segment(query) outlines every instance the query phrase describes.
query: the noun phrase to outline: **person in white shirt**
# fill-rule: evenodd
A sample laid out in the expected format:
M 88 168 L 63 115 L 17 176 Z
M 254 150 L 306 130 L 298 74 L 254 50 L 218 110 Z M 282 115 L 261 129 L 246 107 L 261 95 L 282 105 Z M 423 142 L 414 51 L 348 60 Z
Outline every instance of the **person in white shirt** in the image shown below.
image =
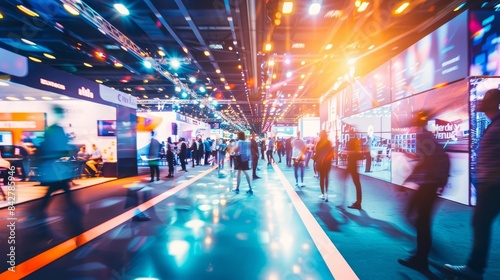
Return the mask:
M 87 166 L 92 170 L 94 174 L 92 174 L 96 176 L 98 175 L 98 171 L 96 167 L 97 164 L 101 162 L 102 162 L 102 154 L 95 144 L 92 144 L 92 148 L 93 150 L 89 159 L 86 163 Z
M 299 187 L 298 176 L 298 170 L 300 167 L 300 179 L 301 183 L 300 186 L 305 187 L 303 177 L 304 179 L 304 164 L 305 156 L 307 149 L 306 143 L 300 138 L 301 134 L 300 132 L 301 131 L 297 132 L 297 138 L 293 139 L 291 145 L 292 143 L 292 157 L 294 170 L 294 174 L 296 183 L 295 186 Z

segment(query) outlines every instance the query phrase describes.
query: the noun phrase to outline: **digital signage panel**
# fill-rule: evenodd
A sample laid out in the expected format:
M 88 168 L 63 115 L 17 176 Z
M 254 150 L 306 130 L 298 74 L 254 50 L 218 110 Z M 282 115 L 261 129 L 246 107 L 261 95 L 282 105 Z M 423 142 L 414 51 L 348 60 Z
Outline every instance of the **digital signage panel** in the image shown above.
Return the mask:
M 417 162 L 407 157 L 405 153 L 415 153 L 418 148 L 416 141 L 417 129 L 411 126 L 411 120 L 416 112 L 424 110 L 429 113 L 426 129 L 433 133 L 438 143 L 442 145 L 450 158 L 451 166 L 447 185 L 441 197 L 464 204 L 469 204 L 469 137 L 470 133 L 469 118 L 468 85 L 467 80 L 462 80 L 441 88 L 431 90 L 424 93 L 409 97 L 392 103 L 391 125 L 392 143 L 391 169 L 392 183 L 399 185 L 405 185 L 409 187 L 417 187 L 410 185 L 406 185 L 405 180 L 411 173 Z
M 392 101 L 396 100 L 428 90 L 438 85 L 452 82 L 464 78 L 468 75 L 467 42 L 467 12 L 464 12 L 426 36 L 391 60 L 392 94 Z
M 500 41 L 498 40 L 500 27 L 500 12 L 488 11 L 470 11 L 469 30 L 471 35 L 470 46 L 471 61 L 470 68 L 470 76 L 500 76 L 500 67 L 499 63 L 500 55 Z
M 477 153 L 480 141 L 486 129 L 489 125 L 491 121 L 483 112 L 477 112 L 478 101 L 482 101 L 486 92 L 488 90 L 500 87 L 500 77 L 473 77 L 469 79 L 470 101 L 471 99 L 470 108 L 471 124 L 469 133 L 471 138 L 470 143 L 471 150 L 470 157 L 470 170 L 471 174 L 470 195 L 470 205 L 476 205 L 476 189 L 474 177 L 475 174 L 477 161 Z

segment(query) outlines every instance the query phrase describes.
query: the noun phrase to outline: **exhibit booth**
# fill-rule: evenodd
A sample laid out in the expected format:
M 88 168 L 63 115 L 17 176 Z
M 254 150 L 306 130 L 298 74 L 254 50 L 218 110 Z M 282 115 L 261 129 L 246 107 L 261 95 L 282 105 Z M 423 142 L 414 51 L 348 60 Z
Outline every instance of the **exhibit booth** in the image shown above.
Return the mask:
M 73 148 L 67 160 L 74 160 L 79 148 L 83 145 L 87 147 L 87 152 L 92 153 L 92 143 L 101 151 L 103 159 L 100 172 L 102 177 L 119 178 L 137 175 L 137 164 L 135 159 L 136 143 L 136 134 L 135 130 L 137 102 L 135 98 L 128 94 L 120 92 L 94 82 L 29 60 L 12 52 L 0 49 L 0 53 L 3 62 L 0 67 L 1 76 L 0 85 L 0 143 L 2 156 L 14 159 L 21 156 L 18 147 L 28 144 L 35 150 L 44 139 L 44 129 L 54 123 L 53 106 L 58 105 L 64 109 L 65 118 L 60 122 L 70 140 L 70 144 Z M 25 172 L 34 173 L 33 169 Z
M 155 138 L 161 143 L 166 143 L 168 137 L 171 137 L 173 143 L 177 143 L 181 137 L 190 143 L 192 139 L 212 137 L 211 128 L 209 124 L 181 114 L 174 112 L 137 112 L 137 150 L 136 157 L 138 162 L 140 163 L 147 160 L 148 149 L 151 138 L 151 131 L 155 131 Z
M 487 89 L 498 88 L 500 83 L 500 67 L 494 63 L 498 47 L 496 31 L 500 28 L 499 13 L 490 11 L 465 11 L 393 58 L 359 79 L 350 81 L 343 87 L 332 95 L 326 94 L 321 98 L 320 116 L 322 129 L 326 129 L 337 147 L 340 168 L 345 166 L 343 153 L 347 142 L 352 137 L 360 138 L 362 145 L 363 159 L 359 164 L 359 171 L 365 175 L 412 188 L 418 187 L 404 182 L 416 164 L 405 154 L 416 152 L 416 135 L 410 121 L 416 112 L 424 110 L 430 113 L 432 117 L 427 123 L 427 129 L 434 133 L 437 140 L 445 149 L 451 159 L 451 168 L 447 185 L 441 197 L 464 204 L 475 205 L 475 188 L 471 181 L 471 172 L 475 165 L 475 148 L 488 122 L 484 114 L 475 112 L 476 101 L 482 99 Z

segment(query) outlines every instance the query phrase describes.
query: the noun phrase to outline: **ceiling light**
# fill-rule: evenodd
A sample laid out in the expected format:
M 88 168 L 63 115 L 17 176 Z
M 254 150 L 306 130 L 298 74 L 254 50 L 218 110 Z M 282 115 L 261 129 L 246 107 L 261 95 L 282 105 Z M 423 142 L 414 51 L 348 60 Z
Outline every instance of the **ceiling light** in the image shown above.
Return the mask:
M 206 91 L 205 87 L 201 86 L 199 89 L 200 92 L 203 93 Z
M 74 16 L 78 16 L 79 15 L 79 11 L 73 6 L 69 4 L 65 3 L 64 2 L 63 6 L 65 10 L 69 13 Z
M 214 71 L 218 74 L 222 73 L 221 72 L 221 70 L 219 69 L 217 69 Z
M 142 83 L 148 83 L 150 81 L 146 79 L 142 81 L 144 82 Z
M 43 54 L 43 55 L 48 58 L 51 59 L 56 59 L 56 57 L 50 54 L 46 53 Z
M 266 43 L 265 46 L 265 51 L 270 51 L 272 48 L 272 44 L 270 43 Z
M 318 14 L 321 9 L 321 5 L 318 3 L 312 3 L 309 8 L 308 11 L 309 15 L 314 15 Z
M 115 4 L 113 5 L 116 10 L 122 15 L 126 16 L 130 14 L 129 10 L 122 4 Z
M 394 14 L 399 14 L 403 13 L 403 11 L 411 4 L 407 1 L 404 2 L 398 7 L 394 10 Z
M 459 6 L 454 9 L 454 12 L 458 11 L 466 5 L 466 2 L 463 3 L 459 5 Z
M 91 68 L 94 67 L 90 64 L 85 62 L 84 64 L 83 62 L 84 66 Z
M 224 76 L 223 78 L 222 76 L 220 79 L 221 82 L 224 82 L 225 80 Z
M 358 12 L 362 12 L 365 11 L 369 4 L 369 2 L 365 1 L 363 2 L 362 2 L 360 6 L 359 6 L 357 10 Z
M 305 74 L 303 74 L 299 77 L 302 79 L 306 78 L 305 77 Z
M 29 40 L 22 38 L 21 37 L 21 41 L 25 43 L 26 44 L 35 46 L 33 45 L 35 45 L 37 44 Z
M 181 90 L 182 89 L 178 86 L 176 86 L 175 89 L 176 92 L 180 92 Z
M 230 90 L 230 86 L 228 85 L 226 85 L 225 88 L 226 90 Z
M 205 56 L 210 56 L 210 52 L 207 50 L 205 50 L 204 53 Z
M 306 62 L 305 61 L 301 61 L 301 65 L 305 65 Z
M 147 95 L 143 95 L 143 98 L 148 98 L 148 96 Z
M 3 19 L 4 17 L 2 13 L 0 13 L 0 19 Z
M 39 63 L 43 61 L 35 57 L 29 56 L 28 57 L 29 59 L 35 62 L 38 62 Z
M 104 81 L 96 79 L 95 81 L 100 84 L 104 83 L 102 82 Z
M 333 46 L 333 44 L 328 44 L 325 46 L 325 50 L 330 50 Z
M 123 67 L 123 64 L 119 62 L 114 62 L 114 66 L 118 68 Z
M 160 49 L 159 51 L 158 49 L 158 54 L 161 56 L 165 56 L 166 55 L 164 51 Z
M 145 60 L 143 63 L 144 66 L 149 69 L 150 68 L 152 67 L 152 63 L 148 60 Z
M 54 100 L 52 99 L 54 98 L 45 96 L 40 98 L 44 99 L 42 100 Z
M 37 99 L 33 97 L 29 97 L 27 96 L 25 97 L 24 98 L 24 99 L 34 101 L 32 100 L 36 100 Z
M 17 5 L 17 8 L 26 14 L 33 17 L 39 17 L 39 15 L 35 12 L 30 9 L 29 9 L 22 5 Z
M 228 47 L 229 50 L 233 50 L 233 47 L 231 46 Z
M 282 12 L 285 14 L 290 14 L 292 12 L 293 8 L 293 2 L 291 1 L 285 1 L 283 4 Z
M 60 99 L 66 100 L 70 100 L 72 98 L 65 96 L 61 96 Z
M 170 67 L 174 69 L 178 69 L 180 66 L 180 61 L 178 59 L 174 58 L 170 60 Z
M 17 101 L 21 99 L 18 98 L 9 96 L 5 98 L 12 101 Z
M 372 44 L 372 45 L 369 46 L 368 49 L 371 50 L 376 46 Z

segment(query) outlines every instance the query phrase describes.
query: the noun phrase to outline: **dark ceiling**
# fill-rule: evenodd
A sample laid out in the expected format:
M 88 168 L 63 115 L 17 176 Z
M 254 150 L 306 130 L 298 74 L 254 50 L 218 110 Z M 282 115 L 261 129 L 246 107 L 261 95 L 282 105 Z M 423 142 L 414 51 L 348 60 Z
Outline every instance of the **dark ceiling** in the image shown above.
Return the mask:
M 222 112 L 222 127 L 232 130 L 248 128 L 258 132 L 267 131 L 273 123 L 292 123 L 302 116 L 319 116 L 319 97 L 333 89 L 334 84 L 349 72 L 348 59 L 355 59 L 355 76 L 362 76 L 403 50 L 457 14 L 455 10 L 464 0 L 413 0 L 402 15 L 394 15 L 393 10 L 401 1 L 391 0 L 323 0 L 319 14 L 313 16 L 308 14 L 309 4 L 315 1 L 294 1 L 292 14 L 282 14 L 283 0 L 27 0 L 2 0 L 0 4 L 0 46 L 27 56 L 38 58 L 44 63 L 137 96 L 142 110 L 177 110 L 187 115 L 204 120 L 213 120 Z M 469 1 L 458 12 L 468 9 L 493 9 L 500 1 Z M 123 3 L 131 13 L 127 16 L 120 15 L 114 7 L 114 3 Z M 80 11 L 79 15 L 71 15 L 62 5 L 71 5 Z M 369 2 L 367 9 L 361 12 L 356 11 L 358 2 Z M 38 16 L 31 16 L 20 10 L 19 4 L 35 12 Z M 180 67 L 176 69 L 171 66 L 174 59 L 178 59 Z M 263 48 L 268 41 L 273 45 L 268 52 Z M 152 68 L 145 67 L 144 61 L 152 62 Z M 31 46 L 26 39 L 36 44 Z

